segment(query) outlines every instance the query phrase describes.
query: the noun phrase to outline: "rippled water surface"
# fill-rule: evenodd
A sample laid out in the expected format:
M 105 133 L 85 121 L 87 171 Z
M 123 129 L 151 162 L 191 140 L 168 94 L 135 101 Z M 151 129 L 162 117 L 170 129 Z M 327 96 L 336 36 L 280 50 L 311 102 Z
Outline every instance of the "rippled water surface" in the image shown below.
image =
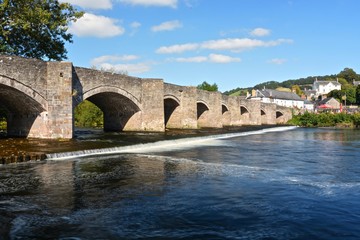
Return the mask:
M 68 159 L 5 165 L 0 166 L 0 239 L 360 239 L 360 130 L 308 129 L 297 128 L 293 130 L 234 136 L 230 138 L 206 138 L 186 144 L 182 140 L 172 145 L 167 144 L 141 149 L 141 144 L 135 153 L 102 154 Z

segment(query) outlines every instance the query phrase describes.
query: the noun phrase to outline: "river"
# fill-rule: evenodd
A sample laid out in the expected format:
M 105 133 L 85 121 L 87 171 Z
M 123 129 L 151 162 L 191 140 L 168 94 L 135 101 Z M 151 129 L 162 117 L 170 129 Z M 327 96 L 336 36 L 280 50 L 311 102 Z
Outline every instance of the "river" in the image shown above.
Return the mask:
M 310 129 L 287 127 L 278 127 L 252 131 L 211 135 L 197 133 L 185 138 L 176 134 L 166 138 L 159 134 L 137 135 L 112 134 L 105 137 L 89 132 L 75 141 L 82 143 L 103 141 L 105 149 L 98 150 L 95 145 L 90 152 L 64 146 L 65 153 L 48 155 L 49 159 L 45 161 L 0 165 L 0 239 L 360 239 L 360 130 Z

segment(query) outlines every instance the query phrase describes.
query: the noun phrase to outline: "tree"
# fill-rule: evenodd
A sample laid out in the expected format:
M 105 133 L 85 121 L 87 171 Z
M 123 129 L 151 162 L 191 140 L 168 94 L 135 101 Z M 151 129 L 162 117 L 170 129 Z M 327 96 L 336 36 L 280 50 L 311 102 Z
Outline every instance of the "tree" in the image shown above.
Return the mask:
M 218 87 L 216 83 L 212 84 L 212 85 L 208 83 L 205 80 L 204 82 L 196 87 L 199 89 L 200 89 L 208 91 L 218 91 Z
M 58 0 L 0 0 L 0 54 L 14 55 L 32 58 L 36 58 L 46 60 L 61 60 L 66 59 L 65 41 L 72 43 L 72 34 L 67 33 L 68 25 L 71 21 L 75 21 L 83 15 L 83 12 L 78 12 L 68 3 L 59 3 Z
M 297 95 L 302 96 L 300 95 L 304 94 L 302 90 L 300 89 L 299 85 L 293 85 L 291 88 L 291 90 L 297 94 Z
M 345 69 L 341 71 L 338 75 L 339 78 L 345 78 L 348 83 L 352 83 L 354 81 L 352 80 L 358 81 L 360 78 L 360 77 L 353 69 L 349 68 L 343 68 Z
M 102 127 L 103 125 L 103 112 L 95 105 L 89 101 L 85 100 L 79 104 L 75 109 L 74 113 L 75 117 L 75 126 L 80 127 Z
M 356 102 L 359 106 L 360 104 L 360 86 L 359 84 L 356 88 Z

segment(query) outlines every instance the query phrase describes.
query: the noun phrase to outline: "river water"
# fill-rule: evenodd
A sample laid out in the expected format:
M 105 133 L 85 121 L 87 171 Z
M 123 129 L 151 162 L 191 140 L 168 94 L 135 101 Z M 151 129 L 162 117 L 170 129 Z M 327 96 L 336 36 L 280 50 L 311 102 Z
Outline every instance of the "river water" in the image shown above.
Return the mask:
M 0 166 L 0 239 L 360 239 L 360 131 L 350 130 L 288 128 L 284 127 L 238 133 L 169 140 L 126 147 L 117 147 L 110 144 L 107 149 L 47 155 L 50 159 L 46 161 L 4 165 Z

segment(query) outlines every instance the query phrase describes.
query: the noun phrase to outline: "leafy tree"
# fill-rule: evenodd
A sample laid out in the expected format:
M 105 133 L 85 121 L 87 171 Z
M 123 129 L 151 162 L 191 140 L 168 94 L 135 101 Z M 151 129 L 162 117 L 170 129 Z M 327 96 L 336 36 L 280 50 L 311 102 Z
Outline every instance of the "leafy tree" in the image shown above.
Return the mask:
M 333 90 L 327 94 L 328 97 L 332 97 L 338 100 L 339 101 L 341 101 L 343 96 L 344 96 L 344 94 L 342 90 Z
M 346 79 L 346 80 L 348 83 L 352 83 L 353 80 L 357 81 L 360 80 L 360 76 L 352 69 L 350 68 L 343 68 L 345 69 L 341 71 L 338 75 L 338 77 Z
M 0 130 L 6 130 L 7 126 L 7 123 L 6 118 L 7 114 L 6 110 L 0 107 Z
M 291 90 L 295 92 L 295 93 L 300 96 L 304 93 L 303 92 L 300 88 L 299 85 L 293 85 L 291 88 Z
M 212 84 L 210 84 L 205 81 L 204 82 L 196 87 L 199 89 L 200 89 L 208 91 L 218 91 L 218 87 L 216 83 Z
M 82 127 L 102 127 L 103 125 L 103 113 L 97 106 L 90 102 L 86 100 L 81 103 L 75 108 L 75 126 Z
M 356 88 L 356 104 L 360 105 L 360 86 L 359 84 Z
M 65 41 L 72 43 L 72 35 L 67 33 L 68 25 L 71 21 L 75 21 L 83 15 L 83 12 L 78 12 L 68 3 L 59 3 L 58 0 L 0 0 L 0 54 L 14 55 L 33 58 L 52 60 L 61 60 L 66 59 Z
M 279 82 L 273 81 L 267 81 L 269 82 L 262 83 L 254 86 L 254 89 L 263 89 L 264 87 L 268 89 L 275 89 L 281 86 Z
M 346 97 L 346 103 L 349 104 L 355 104 L 356 102 L 356 88 L 354 87 L 350 87 L 352 88 L 349 88 L 345 90 L 344 89 L 344 94 Z

